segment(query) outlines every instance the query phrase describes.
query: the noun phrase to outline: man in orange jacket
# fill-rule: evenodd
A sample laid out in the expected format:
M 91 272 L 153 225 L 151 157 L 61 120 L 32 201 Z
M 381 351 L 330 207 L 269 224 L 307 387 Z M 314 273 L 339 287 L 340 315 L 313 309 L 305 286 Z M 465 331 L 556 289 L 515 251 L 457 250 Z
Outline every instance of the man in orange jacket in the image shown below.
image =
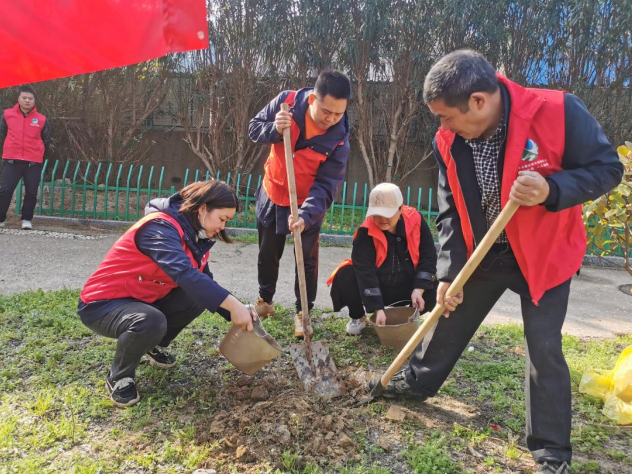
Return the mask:
M 262 184 L 256 193 L 256 210 L 259 239 L 258 276 L 260 297 L 255 304 L 258 315 L 262 318 L 274 313 L 273 297 L 275 293 L 280 261 L 284 249 L 286 237 L 290 232 L 289 219 L 291 215 L 282 135 L 285 128 L 290 130 L 299 212 L 298 222 L 292 224 L 292 231 L 301 231 L 305 268 L 308 303 L 311 310 L 316 296 L 318 271 L 318 239 L 323 218 L 344 178 L 350 150 L 349 143 L 350 126 L 346 111 L 351 92 L 351 84 L 346 75 L 337 71 L 325 70 L 319 75 L 314 88 L 305 88 L 295 91 L 283 91 L 249 122 L 249 135 L 255 143 L 271 145 L 270 153 L 264 167 L 265 173 Z M 297 313 L 295 319 L 295 337 L 303 338 L 303 330 L 299 288 L 296 276 L 295 287 Z M 280 111 L 282 102 L 289 104 L 289 112 Z
M 521 296 L 527 370 L 525 388 L 527 445 L 537 463 L 539 474 L 566 474 L 571 460 L 571 387 L 569 370 L 563 355 L 561 331 L 567 308 L 571 278 L 580 269 L 586 246 L 586 237 L 581 214 L 581 203 L 597 198 L 621 182 L 623 167 L 600 126 L 577 97 L 560 91 L 525 88 L 498 74 L 484 57 L 474 51 L 462 50 L 450 53 L 432 67 L 425 80 L 424 99 L 431 111 L 442 122 L 433 144 L 439 169 L 439 215 L 437 219 L 440 249 L 437 266 L 437 302 L 446 305 L 450 317 L 441 319 L 420 350 L 413 354 L 408 368 L 394 378 L 386 391 L 393 394 L 434 396 L 448 376 L 480 324 L 504 292 L 509 289 Z M 443 298 L 449 286 L 510 198 L 521 206 L 459 295 Z

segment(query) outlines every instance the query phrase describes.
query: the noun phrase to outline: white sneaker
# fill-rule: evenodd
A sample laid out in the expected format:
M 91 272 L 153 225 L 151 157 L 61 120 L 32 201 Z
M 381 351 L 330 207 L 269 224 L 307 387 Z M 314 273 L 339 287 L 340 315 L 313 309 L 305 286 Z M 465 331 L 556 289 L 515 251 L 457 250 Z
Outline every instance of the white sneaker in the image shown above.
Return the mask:
M 32 222 L 27 220 L 23 220 L 22 223 L 21 228 L 24 230 L 32 230 L 33 228 Z
M 346 330 L 347 334 L 355 336 L 359 335 L 366 326 L 366 315 L 359 319 L 350 319 L 346 326 Z
M 4 228 L 5 227 L 5 223 L 4 222 L 0 222 L 0 228 Z

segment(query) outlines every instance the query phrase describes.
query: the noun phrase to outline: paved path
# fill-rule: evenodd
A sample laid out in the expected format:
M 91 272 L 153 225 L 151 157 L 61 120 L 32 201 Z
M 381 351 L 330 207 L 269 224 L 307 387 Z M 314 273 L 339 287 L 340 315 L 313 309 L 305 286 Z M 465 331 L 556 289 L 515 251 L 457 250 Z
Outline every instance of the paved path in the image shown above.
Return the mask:
M 38 225 L 38 230 L 31 232 L 8 228 L 0 229 L 0 294 L 12 294 L 33 289 L 55 290 L 65 288 L 80 288 L 121 233 L 117 232 Z M 564 328 L 565 333 L 585 337 L 611 337 L 618 334 L 632 333 L 632 296 L 627 296 L 617 289 L 618 285 L 632 283 L 632 279 L 626 272 L 599 268 L 583 268 L 580 276 L 575 278 L 572 285 L 568 316 Z M 242 299 L 253 301 L 258 295 L 256 269 L 257 245 L 238 243 L 230 245 L 218 243 L 211 253 L 211 268 L 218 282 Z M 319 292 L 316 302 L 318 308 L 332 308 L 326 279 L 339 262 L 350 255 L 350 248 L 324 247 L 320 249 Z M 294 275 L 292 256 L 292 247 L 287 246 L 282 262 L 276 300 L 280 304 L 289 307 L 294 303 L 293 287 Z M 521 322 L 519 297 L 508 291 L 496 305 L 486 320 L 487 324 L 513 322 Z

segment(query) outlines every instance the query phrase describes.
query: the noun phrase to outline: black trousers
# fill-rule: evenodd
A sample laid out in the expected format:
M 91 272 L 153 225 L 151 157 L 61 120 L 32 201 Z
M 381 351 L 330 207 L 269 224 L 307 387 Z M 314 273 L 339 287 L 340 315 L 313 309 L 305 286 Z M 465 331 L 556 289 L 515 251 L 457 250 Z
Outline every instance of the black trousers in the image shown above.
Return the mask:
M 279 264 L 286 244 L 286 235 L 276 234 L 276 225 L 274 221 L 269 227 L 263 227 L 258 220 L 257 225 L 259 240 L 258 271 L 259 294 L 262 299 L 269 303 L 273 300 L 279 273 Z M 319 243 L 320 224 L 315 224 L 301 233 L 309 311 L 313 308 L 317 292 Z M 298 275 L 295 269 L 295 291 L 297 312 L 301 310 L 300 294 L 298 280 Z
M 41 177 L 42 164 L 20 160 L 3 160 L 3 166 L 2 175 L 0 179 L 0 222 L 4 222 L 15 190 L 20 180 L 24 178 L 25 193 L 21 213 L 22 220 L 32 220 L 37 198 L 37 194 Z
M 117 346 L 110 372 L 110 376 L 114 381 L 126 377 L 134 377 L 136 368 L 140 363 L 142 356 L 157 346 L 167 347 L 180 332 L 205 310 L 192 302 L 182 289 L 178 287 L 171 291 L 168 295 L 152 304 L 137 301 L 123 304 L 96 320 L 85 325 L 94 332 L 103 336 L 117 339 Z
M 331 286 L 330 294 L 332 298 L 334 312 L 336 312 L 345 307 L 349 308 L 349 314 L 352 319 L 359 319 L 364 316 L 366 312 L 363 304 L 360 290 L 358 285 L 354 265 L 348 265 L 339 269 L 335 276 Z M 383 302 L 385 306 L 404 301 L 408 304 L 410 299 L 413 288 L 412 279 L 410 285 L 402 285 L 395 287 L 380 287 L 382 295 Z M 425 303 L 425 307 L 423 313 L 432 310 L 436 304 L 436 289 L 424 290 L 423 298 Z
M 525 340 L 526 373 L 525 377 L 526 433 L 527 446 L 537 462 L 549 461 L 570 462 L 572 454 L 570 439 L 571 427 L 571 383 L 569 370 L 562 351 L 562 328 L 566 314 L 570 289 L 570 279 L 546 292 L 537 306 L 529 299 L 527 284 L 512 253 L 489 255 L 474 273 L 464 288 L 464 302 L 447 318 L 441 317 L 434 328 L 411 357 L 406 377 L 412 388 L 433 397 L 447 378 L 477 329 L 502 294 L 509 289 L 521 295 L 521 301 Z

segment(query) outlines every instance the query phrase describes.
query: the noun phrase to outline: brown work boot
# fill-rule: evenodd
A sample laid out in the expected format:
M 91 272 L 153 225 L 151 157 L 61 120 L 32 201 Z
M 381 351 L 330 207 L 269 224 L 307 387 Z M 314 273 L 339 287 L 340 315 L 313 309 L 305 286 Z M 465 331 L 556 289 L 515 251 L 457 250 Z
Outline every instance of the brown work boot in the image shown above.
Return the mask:
M 275 310 L 273 302 L 268 303 L 264 301 L 262 297 L 259 297 L 254 304 L 254 307 L 260 319 L 265 319 L 269 316 L 274 315 Z
M 303 322 L 302 311 L 295 315 L 295 337 L 299 339 L 303 339 L 304 337 L 304 331 Z

